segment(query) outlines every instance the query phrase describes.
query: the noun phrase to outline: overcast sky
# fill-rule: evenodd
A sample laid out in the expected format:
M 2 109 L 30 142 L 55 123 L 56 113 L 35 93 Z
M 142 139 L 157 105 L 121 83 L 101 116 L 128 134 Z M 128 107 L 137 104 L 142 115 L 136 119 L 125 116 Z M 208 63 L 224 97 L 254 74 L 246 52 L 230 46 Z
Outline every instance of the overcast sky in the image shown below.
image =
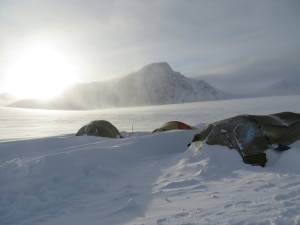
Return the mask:
M 187 76 L 205 76 L 208 80 L 225 89 L 230 90 L 231 85 L 241 90 L 245 86 L 261 84 L 287 76 L 300 76 L 300 1 L 295 0 L 150 0 L 45 0 L 0 0 L 0 91 L 4 84 L 2 80 L 8 77 L 4 69 L 9 62 L 11 54 L 18 48 L 22 48 L 31 42 L 46 40 L 56 44 L 80 66 L 84 75 L 82 79 L 88 81 L 101 80 L 134 72 L 149 63 L 165 61 L 169 63 L 173 69 Z

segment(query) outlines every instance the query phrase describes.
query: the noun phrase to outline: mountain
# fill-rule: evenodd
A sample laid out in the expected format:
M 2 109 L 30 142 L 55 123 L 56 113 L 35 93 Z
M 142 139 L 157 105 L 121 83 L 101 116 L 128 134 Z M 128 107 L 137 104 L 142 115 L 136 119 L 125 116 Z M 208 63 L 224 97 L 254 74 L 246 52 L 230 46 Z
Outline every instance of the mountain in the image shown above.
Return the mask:
M 123 105 L 154 105 L 202 101 L 213 100 L 217 100 L 222 98 L 219 92 L 203 80 L 195 80 L 184 76 L 178 72 L 173 71 L 169 64 L 165 62 L 161 63 L 155 63 L 145 66 L 139 71 L 128 75 L 121 79 L 114 87 L 114 92 L 122 104 Z
M 264 89 L 263 93 L 265 95 L 271 96 L 276 95 L 295 95 L 300 94 L 300 78 L 298 77 L 289 77 L 291 78 L 286 78 L 275 82 Z
M 203 101 L 207 101 L 225 99 L 226 93 L 218 90 L 203 80 L 199 80 L 186 77 L 178 72 L 173 71 L 169 64 L 165 62 L 155 63 L 144 66 L 141 70 L 127 75 L 120 79 L 111 81 L 86 83 L 80 83 L 73 86 L 67 90 L 59 97 L 46 102 L 41 102 L 30 100 L 23 100 L 19 102 L 15 102 L 10 106 L 19 107 L 65 109 L 92 109 L 114 107 L 141 106 L 150 105 L 156 105 Z
M 6 93 L 1 93 L 0 96 L 0 106 L 4 106 L 12 103 L 16 101 L 17 99 L 18 98 L 10 94 Z

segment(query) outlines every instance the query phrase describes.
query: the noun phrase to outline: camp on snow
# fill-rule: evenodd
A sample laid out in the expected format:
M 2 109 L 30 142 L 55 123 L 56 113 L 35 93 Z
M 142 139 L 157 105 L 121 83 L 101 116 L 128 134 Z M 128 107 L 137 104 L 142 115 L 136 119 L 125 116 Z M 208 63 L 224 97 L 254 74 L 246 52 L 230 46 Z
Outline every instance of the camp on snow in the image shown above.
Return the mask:
M 220 145 L 229 147 L 230 149 L 234 149 L 239 153 L 246 164 L 257 165 L 264 167 L 267 161 L 266 150 L 271 149 L 278 151 L 282 151 L 290 149 L 289 145 L 296 141 L 300 140 L 300 114 L 292 112 L 283 112 L 279 113 L 266 115 L 251 115 L 247 114 L 243 115 L 239 115 L 229 118 L 208 124 L 196 134 L 194 136 L 191 144 L 195 143 L 194 146 L 197 146 L 197 142 L 204 142 L 210 145 Z M 87 135 L 114 138 L 122 138 L 122 136 L 117 128 L 109 122 L 105 120 L 95 120 L 79 129 L 75 136 Z M 152 131 L 152 133 L 161 132 L 172 130 L 196 130 L 197 128 L 178 121 L 169 121 L 158 128 Z
M 152 131 L 152 133 L 161 132 L 172 130 L 190 130 L 195 129 L 195 130 L 198 128 L 194 127 L 193 127 L 182 122 L 178 121 L 171 121 L 164 123 L 162 126 Z
M 76 132 L 76 136 L 81 136 L 85 135 L 94 136 L 104 137 L 113 138 L 122 138 L 122 136 L 117 128 L 109 122 L 105 120 L 97 120 L 93 121 L 79 129 L 77 133 Z
M 300 140 L 300 114 L 291 112 L 281 112 L 281 113 L 266 115 L 240 115 L 212 123 L 207 125 L 194 136 L 192 143 L 202 141 L 210 145 L 220 145 L 230 147 L 228 148 L 237 150 L 246 164 L 265 166 L 267 159 L 265 151 L 272 148 L 278 151 L 283 151 L 289 149 L 289 145 L 296 141 Z

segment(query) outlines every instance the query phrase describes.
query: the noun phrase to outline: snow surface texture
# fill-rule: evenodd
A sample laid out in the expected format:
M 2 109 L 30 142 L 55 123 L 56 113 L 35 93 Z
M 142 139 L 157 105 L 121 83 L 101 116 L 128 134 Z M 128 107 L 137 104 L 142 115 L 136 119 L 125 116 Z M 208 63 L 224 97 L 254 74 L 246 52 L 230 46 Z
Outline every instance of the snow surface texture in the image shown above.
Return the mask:
M 265 114 L 283 111 L 292 111 L 299 112 L 299 96 L 287 97 L 224 101 L 205 103 L 175 105 L 162 107 L 160 112 L 148 107 L 112 114 L 110 118 L 119 121 L 120 114 L 129 119 L 130 113 L 136 112 L 133 117 L 141 115 L 146 122 L 136 132 L 124 131 L 125 139 L 113 139 L 85 136 L 75 138 L 74 134 L 79 128 L 76 119 L 85 119 L 96 113 L 102 116 L 109 112 L 55 112 L 49 112 L 46 118 L 54 123 L 46 128 L 61 134 L 60 125 L 73 123 L 74 133 L 49 137 L 20 140 L 14 140 L 8 136 L 0 144 L 0 224 L 40 225 L 69 224 L 75 225 L 146 224 L 166 225 L 171 224 L 186 225 L 209 224 L 300 224 L 300 142 L 293 143 L 290 150 L 280 153 L 271 150 L 267 151 L 269 161 L 265 168 L 252 166 L 244 164 L 236 152 L 225 147 L 204 145 L 199 152 L 195 146 L 187 147 L 196 131 L 175 131 L 153 134 L 149 134 L 149 121 L 164 120 L 178 116 L 178 120 L 202 127 L 204 122 L 208 122 L 249 111 L 249 113 Z M 30 121 L 29 117 L 44 118 L 46 111 L 10 109 L 25 121 Z M 27 127 L 27 133 L 37 134 L 36 130 L 45 128 L 41 123 L 39 128 L 34 126 Z M 1 118 L 14 118 L 7 115 L 13 112 L 0 109 Z M 229 106 L 220 112 L 220 107 L 225 101 Z M 9 125 L 16 127 L 21 125 L 12 120 Z M 66 121 L 55 123 L 58 117 Z M 29 137 L 24 132 L 24 137 L 18 137 L 25 139 Z M 1 134 L 7 132 L 1 127 Z M 127 121 L 129 127 L 132 121 Z

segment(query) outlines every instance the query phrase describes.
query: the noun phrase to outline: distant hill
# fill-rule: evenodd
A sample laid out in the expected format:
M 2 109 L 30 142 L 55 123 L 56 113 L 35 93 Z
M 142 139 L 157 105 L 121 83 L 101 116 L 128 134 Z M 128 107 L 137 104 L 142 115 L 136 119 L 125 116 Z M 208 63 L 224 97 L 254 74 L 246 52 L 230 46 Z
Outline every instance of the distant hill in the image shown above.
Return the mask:
M 1 93 L 0 96 L 0 106 L 4 106 L 12 103 L 16 101 L 17 99 L 18 98 L 10 94 L 6 93 Z
M 178 72 L 173 71 L 169 64 L 165 62 L 155 63 L 145 66 L 139 71 L 129 74 L 118 80 L 101 82 L 83 83 L 77 84 L 65 91 L 61 97 L 46 102 L 42 102 L 31 100 L 23 100 L 12 104 L 11 106 L 19 107 L 38 108 L 69 109 L 92 109 L 112 107 L 142 106 L 149 105 L 155 105 L 179 103 L 189 102 L 206 101 L 225 99 L 230 95 L 218 90 L 203 80 L 199 80 L 186 77 Z
M 272 84 L 265 88 L 262 92 L 263 95 L 271 96 L 278 95 L 293 95 L 300 94 L 300 77 L 289 77 L 291 78 L 286 78 L 276 82 Z

